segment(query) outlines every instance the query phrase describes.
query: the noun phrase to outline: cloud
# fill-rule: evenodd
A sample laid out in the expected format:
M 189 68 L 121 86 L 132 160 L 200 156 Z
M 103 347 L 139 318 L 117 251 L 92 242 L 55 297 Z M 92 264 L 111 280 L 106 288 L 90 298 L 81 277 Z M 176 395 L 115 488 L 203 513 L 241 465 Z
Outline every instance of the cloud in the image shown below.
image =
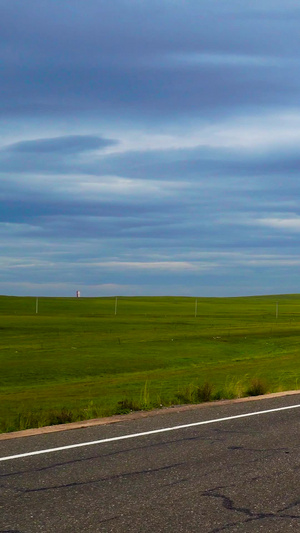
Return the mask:
M 53 138 L 39 139 L 18 142 L 4 147 L 2 147 L 2 151 L 15 154 L 17 153 L 26 154 L 40 154 L 53 154 L 57 155 L 64 154 L 74 154 L 86 151 L 99 150 L 118 143 L 116 140 L 106 139 L 94 136 L 74 135 L 66 136 Z
M 199 66 L 203 66 L 207 65 L 214 66 L 223 66 L 238 67 L 242 66 L 255 67 L 259 67 L 286 66 L 286 59 L 273 56 L 266 56 L 260 55 L 220 53 L 198 53 L 192 52 L 190 53 L 177 53 L 171 54 L 165 57 L 165 66 L 172 68 L 176 65 L 180 65 L 184 67 Z
M 159 271 L 175 272 L 198 271 L 204 268 L 208 269 L 212 267 L 212 264 L 194 264 L 189 262 L 177 261 L 159 261 L 143 262 L 135 261 L 137 262 L 112 261 L 90 264 L 90 266 L 97 267 L 101 267 L 107 269 L 111 268 L 115 270 L 119 270 L 128 269 L 132 271 L 138 270 Z
M 43 10 L 37 10 L 32 0 L 25 3 L 17 1 L 3 5 L 0 54 L 3 73 L 1 84 L 2 96 L 0 109 L 4 117 L 27 116 L 69 118 L 74 114 L 102 121 L 121 120 L 128 124 L 132 119 L 154 123 L 168 121 L 176 124 L 176 116 L 184 117 L 188 112 L 207 117 L 224 115 L 241 106 L 259 109 L 276 105 L 298 105 L 299 82 L 298 78 L 294 34 L 297 17 L 291 6 L 287 6 L 282 20 L 272 19 L 273 7 L 263 10 L 256 7 L 242 7 L 232 0 L 225 10 L 214 2 L 171 3 L 167 1 L 146 3 L 116 0 L 108 5 L 94 0 L 89 1 L 83 10 L 81 2 L 74 2 L 71 10 L 68 4 L 55 5 L 50 1 L 43 1 Z M 268 24 L 263 22 L 261 17 L 267 11 L 270 17 Z
M 261 225 L 272 228 L 286 231 L 297 232 L 297 234 L 300 230 L 300 217 L 296 216 L 298 217 L 291 218 L 293 217 L 287 218 L 268 218 L 258 219 L 256 222 Z

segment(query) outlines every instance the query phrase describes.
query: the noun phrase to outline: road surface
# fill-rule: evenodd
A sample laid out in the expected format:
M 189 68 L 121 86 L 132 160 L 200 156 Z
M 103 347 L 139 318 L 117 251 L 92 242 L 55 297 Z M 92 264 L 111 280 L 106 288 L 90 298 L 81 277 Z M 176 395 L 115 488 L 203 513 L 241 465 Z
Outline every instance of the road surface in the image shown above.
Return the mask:
M 200 408 L 177 412 L 176 407 L 156 416 L 95 427 L 0 441 L 0 458 L 11 457 L 0 462 L 0 532 L 20 533 L 135 532 L 182 532 L 191 533 L 244 532 L 285 533 L 289 531 L 300 532 L 300 394 L 256 401 L 227 404 L 208 404 Z M 66 447 L 74 444 L 83 446 L 53 451 L 53 448 Z M 42 450 L 49 450 L 37 455 L 23 455 Z M 154 432 L 166 428 L 166 432 Z

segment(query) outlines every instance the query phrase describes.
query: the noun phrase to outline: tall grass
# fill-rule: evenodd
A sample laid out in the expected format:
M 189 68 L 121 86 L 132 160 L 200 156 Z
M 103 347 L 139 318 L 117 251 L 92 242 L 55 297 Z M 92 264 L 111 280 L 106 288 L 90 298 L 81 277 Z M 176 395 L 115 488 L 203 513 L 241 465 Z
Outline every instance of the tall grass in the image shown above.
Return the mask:
M 147 380 L 143 386 L 137 399 L 125 397 L 113 408 L 106 414 L 113 415 L 126 414 L 135 411 L 143 411 L 157 408 L 168 407 L 180 404 L 195 404 L 214 401 L 260 395 L 266 394 L 269 390 L 267 383 L 257 377 L 250 380 L 249 382 L 245 381 L 228 379 L 222 389 L 216 389 L 212 383 L 206 382 L 202 383 L 196 382 L 192 382 L 184 388 L 176 393 L 173 398 L 164 399 L 160 396 L 153 396 Z M 103 416 L 103 409 L 92 401 L 87 406 L 81 409 L 75 409 L 71 410 L 67 408 L 45 411 L 39 410 L 19 413 L 17 417 L 0 424 L 0 430 L 3 432 L 18 431 L 36 427 L 40 427 L 63 424 L 81 420 L 95 418 Z
M 268 390 L 268 386 L 265 382 L 258 378 L 253 378 L 251 381 L 249 386 L 246 390 L 246 395 L 248 396 L 252 396 L 265 395 Z

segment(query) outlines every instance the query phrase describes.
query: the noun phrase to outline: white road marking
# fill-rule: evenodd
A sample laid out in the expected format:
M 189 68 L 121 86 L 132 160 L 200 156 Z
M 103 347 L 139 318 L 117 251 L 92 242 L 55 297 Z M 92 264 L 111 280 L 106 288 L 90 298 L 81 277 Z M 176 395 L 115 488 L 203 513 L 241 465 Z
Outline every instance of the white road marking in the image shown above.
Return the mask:
M 59 447 L 34 451 L 0 458 L 0 461 L 6 461 L 15 459 L 28 457 L 71 449 L 112 442 L 128 439 L 151 435 L 183 429 L 232 420 L 276 412 L 292 409 L 300 408 L 300 404 L 260 411 L 225 417 L 181 425 L 138 433 L 125 435 L 92 441 L 63 446 Z

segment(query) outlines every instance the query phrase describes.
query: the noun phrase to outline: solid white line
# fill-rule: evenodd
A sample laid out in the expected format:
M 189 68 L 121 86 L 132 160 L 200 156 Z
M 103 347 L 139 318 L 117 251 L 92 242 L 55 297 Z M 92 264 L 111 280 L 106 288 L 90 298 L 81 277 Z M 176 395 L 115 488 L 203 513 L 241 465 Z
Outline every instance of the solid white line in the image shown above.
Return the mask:
M 37 455 L 50 453 L 65 450 L 82 447 L 105 443 L 140 437 L 145 436 L 182 429 L 221 422 L 225 421 L 271 413 L 292 409 L 300 408 L 300 404 L 295 405 L 265 410 L 237 415 L 192 423 L 154 430 L 138 433 L 119 436 L 87 442 L 80 443 L 48 449 L 44 449 L 20 454 L 0 458 L 0 461 L 5 461 Z

